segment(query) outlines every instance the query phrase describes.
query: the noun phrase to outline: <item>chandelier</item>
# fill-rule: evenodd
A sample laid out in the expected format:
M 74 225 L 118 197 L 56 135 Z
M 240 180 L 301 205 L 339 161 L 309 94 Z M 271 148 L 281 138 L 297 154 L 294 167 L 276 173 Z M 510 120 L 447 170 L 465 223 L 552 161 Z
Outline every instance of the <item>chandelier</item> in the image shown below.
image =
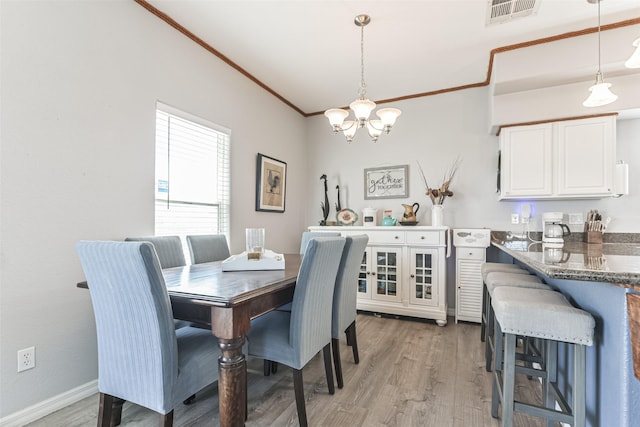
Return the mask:
M 371 113 L 377 105 L 366 97 L 366 86 L 364 78 L 364 27 L 369 24 L 371 20 L 369 16 L 364 13 L 355 17 L 354 21 L 355 25 L 360 27 L 361 31 L 361 81 L 358 93 L 358 98 L 349 105 L 355 116 L 355 120 L 344 120 L 350 115 L 347 110 L 337 108 L 326 110 L 324 114 L 329 120 L 334 132 L 343 132 L 348 142 L 352 141 L 355 134 L 358 129 L 366 127 L 369 135 L 373 142 L 377 141 L 382 132 L 389 133 L 397 118 L 401 113 L 400 109 L 392 108 L 384 108 L 377 111 L 376 114 L 379 119 L 368 119 Z
M 598 7 L 598 71 L 597 71 L 595 84 L 588 89 L 592 92 L 587 99 L 583 102 L 583 106 L 588 107 L 595 107 L 610 104 L 619 98 L 609 90 L 611 83 L 605 83 L 601 69 L 601 39 L 600 16 L 600 2 L 603 0 L 586 0 L 590 3 L 597 3 Z
M 628 68 L 640 68 L 640 38 L 638 38 L 631 44 L 636 48 L 635 50 L 629 59 L 625 62 L 625 66 Z

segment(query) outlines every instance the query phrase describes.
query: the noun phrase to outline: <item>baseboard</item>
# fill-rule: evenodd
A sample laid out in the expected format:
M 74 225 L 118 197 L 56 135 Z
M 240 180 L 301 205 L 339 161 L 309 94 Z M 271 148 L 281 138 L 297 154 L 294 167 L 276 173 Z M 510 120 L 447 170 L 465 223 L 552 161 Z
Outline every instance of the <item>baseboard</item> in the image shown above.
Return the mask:
M 92 381 L 70 390 L 26 408 L 9 415 L 0 419 L 0 427 L 20 427 L 32 422 L 74 403 L 98 392 L 98 379 Z

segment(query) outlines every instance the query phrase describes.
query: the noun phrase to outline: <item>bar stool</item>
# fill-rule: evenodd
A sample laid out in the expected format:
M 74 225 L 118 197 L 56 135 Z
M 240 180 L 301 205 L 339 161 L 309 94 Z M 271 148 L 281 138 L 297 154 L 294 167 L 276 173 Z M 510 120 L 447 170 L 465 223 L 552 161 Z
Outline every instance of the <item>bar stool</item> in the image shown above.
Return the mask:
M 512 426 L 514 410 L 545 419 L 549 422 L 559 422 L 568 423 L 575 427 L 583 427 L 586 422 L 586 347 L 593 344 L 595 321 L 591 314 L 583 310 L 573 307 L 561 293 L 547 290 L 505 287 L 495 288 L 492 297 L 492 304 L 495 315 L 495 330 L 496 342 L 501 341 L 504 333 L 504 354 L 497 353 L 494 362 L 494 379 L 492 397 L 492 416 L 498 419 L 498 408 L 502 404 L 502 427 Z M 516 336 L 537 338 L 544 341 L 546 350 L 543 370 L 516 366 Z M 544 407 L 516 401 L 514 396 L 515 372 L 542 377 L 542 396 Z M 559 342 L 571 345 L 573 352 L 573 383 L 567 387 L 571 389 L 571 406 L 557 386 L 557 346 Z M 556 402 L 561 410 L 554 409 Z
M 486 262 L 481 265 L 481 274 L 483 281 L 483 295 L 482 304 L 481 327 L 481 341 L 485 342 L 486 337 L 487 315 L 487 311 L 489 303 L 488 294 L 486 286 L 486 276 L 492 272 L 507 272 L 523 274 L 529 274 L 528 271 L 514 264 L 500 263 L 490 262 Z
M 487 327 L 485 335 L 485 368 L 487 372 L 491 372 L 492 356 L 496 348 L 500 349 L 495 343 L 493 331 L 494 325 L 494 316 L 491 302 L 493 293 L 496 288 L 503 287 L 530 288 L 548 290 L 552 290 L 549 286 L 543 283 L 537 276 L 528 274 L 499 272 L 492 272 L 487 274 L 485 281 L 485 286 L 487 290 L 487 305 L 485 314 L 487 321 Z

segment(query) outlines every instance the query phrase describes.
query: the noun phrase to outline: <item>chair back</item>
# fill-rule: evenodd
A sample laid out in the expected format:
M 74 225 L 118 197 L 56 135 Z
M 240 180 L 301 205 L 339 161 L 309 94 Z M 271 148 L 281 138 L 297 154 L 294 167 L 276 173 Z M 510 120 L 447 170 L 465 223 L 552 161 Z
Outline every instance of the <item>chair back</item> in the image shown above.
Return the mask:
M 155 249 L 162 269 L 182 266 L 186 265 L 183 246 L 179 236 L 150 236 L 148 237 L 128 237 L 124 240 L 130 242 L 138 242 L 142 241 L 151 242 Z
M 332 338 L 338 339 L 345 330 L 355 321 L 357 312 L 356 308 L 357 296 L 357 283 L 364 252 L 369 239 L 367 235 L 350 236 L 346 237 L 345 245 L 339 268 L 337 274 L 333 297 L 332 328 Z
M 230 252 L 225 235 L 219 234 L 217 235 L 189 235 L 186 237 L 190 253 L 191 261 L 192 264 L 196 264 L 224 260 L 230 257 Z
M 327 237 L 325 238 L 315 238 L 309 241 L 299 272 L 293 298 L 290 325 L 290 345 L 299 353 L 295 355 L 298 359 L 298 366 L 303 366 L 324 347 L 331 342 L 331 307 L 336 276 L 345 243 L 345 239 L 341 237 Z
M 124 399 L 162 413 L 167 413 L 167 407 L 172 405 L 172 389 L 178 374 L 178 351 L 170 301 L 156 253 L 152 244 L 147 242 L 117 242 L 83 241 L 76 246 L 88 284 L 94 312 L 97 334 L 99 378 L 98 388 L 101 392 Z
M 339 232 L 322 231 L 322 232 L 307 232 L 302 233 L 301 243 L 300 248 L 300 255 L 304 255 L 308 243 L 310 239 L 317 237 L 336 237 L 341 236 Z

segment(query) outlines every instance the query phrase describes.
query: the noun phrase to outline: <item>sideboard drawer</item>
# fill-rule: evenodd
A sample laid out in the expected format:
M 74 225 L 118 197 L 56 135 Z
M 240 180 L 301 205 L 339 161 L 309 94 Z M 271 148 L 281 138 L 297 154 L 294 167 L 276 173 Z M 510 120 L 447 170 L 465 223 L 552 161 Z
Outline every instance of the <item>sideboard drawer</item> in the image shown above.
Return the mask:
M 369 237 L 369 244 L 376 244 L 380 243 L 385 244 L 405 244 L 405 232 L 397 230 L 389 231 L 378 231 L 372 230 L 370 231 L 364 231 Z
M 442 235 L 443 237 L 443 233 L 439 231 L 409 231 L 405 234 L 407 234 L 406 240 L 408 244 L 429 245 L 440 245 L 446 243 L 440 240 Z
M 457 247 L 456 252 L 457 258 L 466 259 L 482 260 L 483 261 L 485 260 L 486 248 L 482 247 L 478 248 L 468 247 Z

